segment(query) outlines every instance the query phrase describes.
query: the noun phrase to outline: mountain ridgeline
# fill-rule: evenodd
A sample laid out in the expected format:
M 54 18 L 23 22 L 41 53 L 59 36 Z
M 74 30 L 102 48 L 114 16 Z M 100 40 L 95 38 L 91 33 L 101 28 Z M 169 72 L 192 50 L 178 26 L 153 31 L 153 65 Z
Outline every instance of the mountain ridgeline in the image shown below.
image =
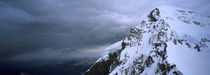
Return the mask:
M 144 75 L 183 75 L 187 74 L 193 75 L 197 73 L 202 74 L 209 73 L 206 69 L 210 69 L 208 66 L 210 66 L 210 61 L 204 58 L 210 56 L 210 35 L 209 31 L 210 27 L 210 18 L 202 16 L 191 10 L 178 8 L 169 6 L 162 6 L 152 10 L 148 15 L 142 17 L 145 17 L 141 22 L 141 24 L 134 27 L 130 30 L 130 34 L 124 39 L 116 43 L 105 49 L 105 50 L 101 58 L 99 58 L 96 62 L 85 74 L 86 75 Z M 200 70 L 195 68 L 196 66 L 191 65 L 198 65 L 202 67 Z M 196 61 L 195 63 L 191 60 L 193 57 Z M 203 63 L 205 65 L 199 65 Z M 194 64 L 189 64 L 191 62 Z M 204 68 L 205 70 L 201 70 Z

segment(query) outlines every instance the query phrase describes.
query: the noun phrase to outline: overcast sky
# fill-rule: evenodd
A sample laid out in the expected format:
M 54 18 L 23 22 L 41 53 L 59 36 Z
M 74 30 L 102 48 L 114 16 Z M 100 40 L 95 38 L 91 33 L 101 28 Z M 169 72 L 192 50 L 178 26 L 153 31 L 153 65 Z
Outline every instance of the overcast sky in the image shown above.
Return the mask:
M 141 15 L 146 13 L 152 10 L 152 9 L 161 5 L 168 5 L 180 7 L 194 10 L 199 13 L 205 16 L 209 16 L 210 10 L 210 0 L 0 0 L 0 61 L 16 60 L 23 61 L 45 59 L 71 59 L 79 57 L 90 57 L 99 56 L 101 52 L 106 47 L 126 37 L 129 31 L 130 27 L 140 24 Z

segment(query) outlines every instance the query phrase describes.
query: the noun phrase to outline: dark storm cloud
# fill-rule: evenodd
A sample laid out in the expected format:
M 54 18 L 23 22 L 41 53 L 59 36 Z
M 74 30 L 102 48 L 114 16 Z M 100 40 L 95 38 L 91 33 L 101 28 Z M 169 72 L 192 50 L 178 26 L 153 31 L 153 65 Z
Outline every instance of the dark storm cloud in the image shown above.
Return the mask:
M 1 16 L 0 36 L 1 46 L 0 54 L 1 58 L 6 58 L 30 52 L 34 52 L 34 50 L 38 50 L 42 48 L 54 48 L 60 50 L 60 48 L 72 48 L 69 50 L 75 50 L 79 48 L 83 48 L 88 46 L 92 47 L 96 45 L 103 45 L 112 42 L 116 41 L 122 38 L 123 34 L 119 34 L 127 28 L 121 26 L 119 22 L 116 22 L 115 18 L 120 18 L 119 14 L 109 15 L 113 12 L 106 11 L 102 11 L 98 10 L 100 8 L 91 8 L 93 7 L 97 7 L 90 3 L 88 3 L 94 6 L 88 6 L 87 2 L 71 1 L 65 1 L 63 2 L 42 0 L 29 2 L 28 0 L 21 0 L 19 1 L 15 0 L 9 1 L 5 0 L 0 3 L 2 7 L 0 11 L 2 13 Z
M 150 0 L 132 0 L 128 1 L 124 0 L 107 0 L 103 1 L 95 0 L 1 0 L 0 3 L 0 42 L 0 59 L 7 59 L 14 56 L 19 57 L 23 57 L 35 54 L 35 56 L 38 56 L 40 51 L 44 56 L 46 52 L 49 56 L 50 54 L 59 56 L 63 54 L 56 51 L 58 50 L 65 51 L 76 52 L 79 50 L 91 50 L 88 48 L 97 48 L 107 46 L 107 44 L 113 43 L 125 37 L 127 34 L 131 26 L 139 24 L 139 19 L 142 14 L 149 11 L 153 8 L 163 4 L 178 6 L 191 9 L 196 10 L 205 15 L 209 15 L 209 9 L 210 5 L 208 0 L 193 0 L 195 1 L 187 0 L 178 0 L 170 1 L 162 0 L 158 1 Z M 48 50 L 44 51 L 46 47 Z

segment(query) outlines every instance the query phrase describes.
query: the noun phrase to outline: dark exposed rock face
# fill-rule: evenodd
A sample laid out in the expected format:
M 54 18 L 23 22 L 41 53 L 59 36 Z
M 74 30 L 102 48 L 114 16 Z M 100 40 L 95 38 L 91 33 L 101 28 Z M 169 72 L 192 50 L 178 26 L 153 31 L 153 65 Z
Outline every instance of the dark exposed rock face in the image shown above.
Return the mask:
M 98 62 L 89 69 L 90 70 L 86 72 L 85 75 L 108 75 L 110 72 L 112 70 L 117 66 L 120 64 L 121 64 L 121 63 L 118 58 L 119 55 L 124 48 L 125 48 L 126 45 L 123 41 L 122 44 L 122 48 L 116 52 L 112 53 L 109 53 L 109 59 L 107 60 L 102 59 L 100 62 Z
M 92 67 L 90 70 L 85 73 L 85 75 L 108 75 L 109 73 L 109 65 L 110 67 L 111 63 L 107 63 L 111 61 L 106 61 L 102 60 L 101 62 L 98 62 L 93 66 Z
M 103 60 L 99 62 L 98 62 L 93 66 L 92 67 L 89 71 L 84 74 L 86 75 L 108 75 L 109 74 L 111 69 L 109 68 L 111 67 L 115 68 L 119 63 L 120 65 L 120 62 L 117 58 L 118 55 L 115 53 L 111 54 L 108 56 L 110 57 L 109 60 Z
M 151 22 L 155 22 L 159 19 L 156 17 L 159 17 L 160 13 L 158 8 L 156 8 L 153 10 L 152 11 L 148 16 L 149 17 Z

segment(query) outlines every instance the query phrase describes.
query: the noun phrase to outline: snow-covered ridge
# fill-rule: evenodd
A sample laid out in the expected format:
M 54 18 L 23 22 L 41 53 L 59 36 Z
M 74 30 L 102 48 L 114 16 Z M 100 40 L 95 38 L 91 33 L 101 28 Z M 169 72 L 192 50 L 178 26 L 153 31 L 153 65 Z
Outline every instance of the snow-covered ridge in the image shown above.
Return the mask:
M 144 75 L 149 74 L 147 75 L 152 75 L 156 74 L 160 75 L 167 74 L 172 75 L 170 74 L 178 75 L 187 74 L 191 75 L 195 74 L 206 74 L 210 72 L 205 70 L 210 68 L 210 60 L 206 57 L 210 57 L 210 29 L 210 19 L 202 16 L 191 10 L 178 8 L 169 6 L 161 6 L 151 11 L 148 15 L 144 16 L 146 18 L 142 20 L 141 25 L 138 25 L 132 28 L 128 37 L 105 49 L 103 56 L 99 59 L 97 61 L 86 73 L 87 75 L 92 74 L 90 75 L 97 74 L 108 74 L 113 75 L 117 74 L 122 75 L 120 74 L 127 75 L 125 74 L 137 75 L 141 74 Z M 198 72 L 196 67 L 191 65 L 198 65 L 202 66 Z M 199 61 L 196 62 L 195 63 L 190 56 L 192 56 Z M 207 66 L 203 66 L 203 63 L 205 63 Z M 195 64 L 187 64 L 191 62 Z M 182 53 L 184 52 L 190 52 L 188 53 Z M 184 56 L 183 58 L 179 56 Z

